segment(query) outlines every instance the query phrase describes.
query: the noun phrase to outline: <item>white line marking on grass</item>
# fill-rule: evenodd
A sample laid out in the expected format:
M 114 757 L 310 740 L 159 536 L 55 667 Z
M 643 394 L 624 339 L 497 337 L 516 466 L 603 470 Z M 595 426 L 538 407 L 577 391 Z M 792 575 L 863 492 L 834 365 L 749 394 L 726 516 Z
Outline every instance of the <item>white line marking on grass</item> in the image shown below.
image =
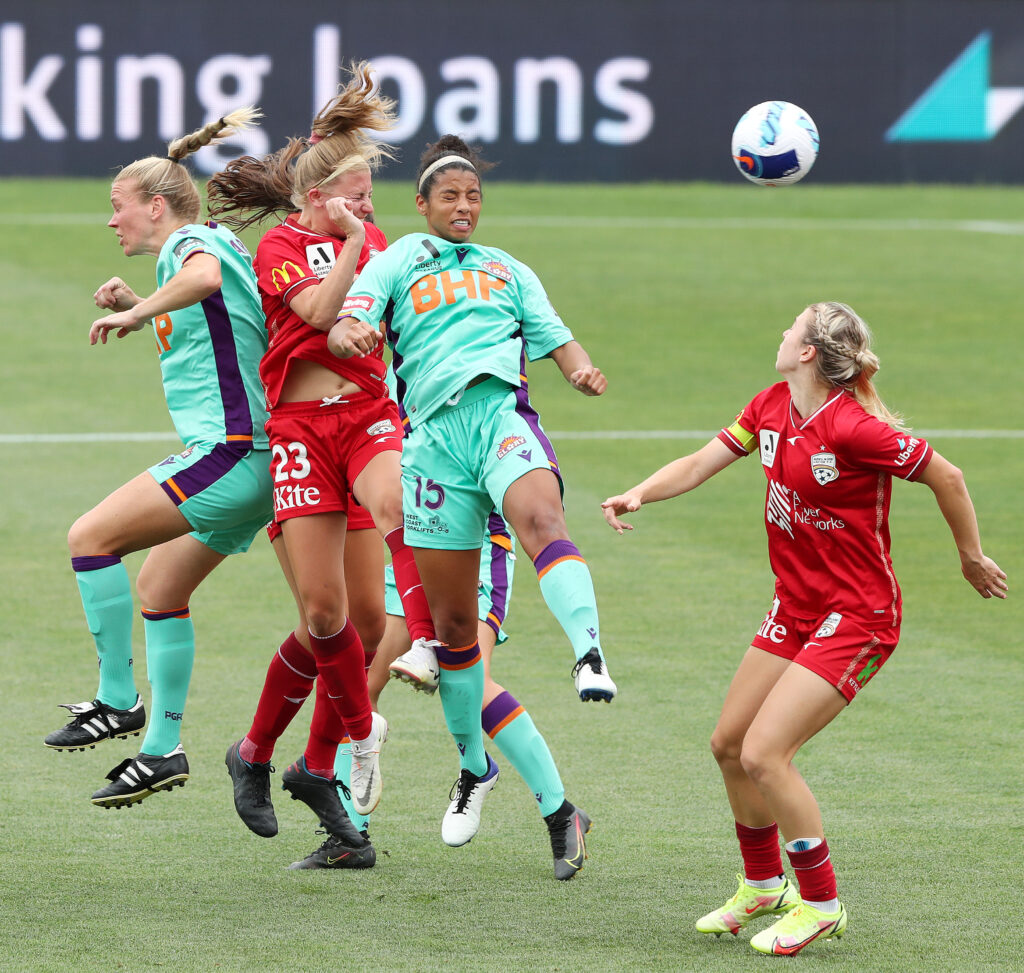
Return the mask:
M 109 443 L 181 441 L 174 432 L 123 432 L 110 433 L 0 434 L 0 444 L 75 444 L 96 442 Z M 573 440 L 605 440 L 614 441 L 637 440 L 707 440 L 716 436 L 720 430 L 577 430 L 573 431 L 555 431 L 547 433 L 552 439 Z M 914 432 L 927 439 L 1024 439 L 1024 430 L 946 429 L 921 429 Z
M 494 226 L 577 229 L 706 230 L 818 230 L 945 232 L 979 233 L 1003 235 L 1024 235 L 1024 221 L 933 219 L 901 218 L 897 219 L 857 218 L 701 217 L 690 217 L 534 216 L 486 216 L 486 224 Z M 30 214 L 0 213 L 0 225 L 106 225 L 109 213 L 76 213 Z M 379 216 L 384 224 L 421 226 L 422 217 L 403 214 Z

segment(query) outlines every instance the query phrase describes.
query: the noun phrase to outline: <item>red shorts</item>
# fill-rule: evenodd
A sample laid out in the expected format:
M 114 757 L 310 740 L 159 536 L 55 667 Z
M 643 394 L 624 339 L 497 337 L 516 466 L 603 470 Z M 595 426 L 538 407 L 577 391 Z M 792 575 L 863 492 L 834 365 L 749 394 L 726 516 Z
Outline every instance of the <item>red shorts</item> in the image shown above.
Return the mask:
M 886 662 L 899 641 L 900 625 L 868 629 L 860 622 L 836 612 L 827 613 L 814 620 L 798 619 L 788 613 L 776 597 L 771 609 L 752 641 L 754 647 L 795 662 L 819 675 L 831 684 L 850 702 Z
M 375 398 L 361 391 L 338 403 L 300 402 L 282 404 L 274 409 L 266 426 L 271 446 L 275 520 L 279 522 L 293 517 L 338 511 L 350 513 L 350 529 L 359 529 L 351 518 L 359 510 L 366 516 L 365 526 L 373 526 L 368 514 L 356 505 L 351 495 L 351 485 L 373 457 L 383 452 L 402 449 L 402 432 L 397 407 L 390 398 Z
M 347 515 L 348 513 L 347 531 L 351 532 L 360 530 L 375 529 L 376 526 L 368 510 L 358 504 L 353 495 L 349 492 Z M 281 525 L 275 520 L 269 523 L 266 528 L 268 538 L 272 543 L 281 533 Z

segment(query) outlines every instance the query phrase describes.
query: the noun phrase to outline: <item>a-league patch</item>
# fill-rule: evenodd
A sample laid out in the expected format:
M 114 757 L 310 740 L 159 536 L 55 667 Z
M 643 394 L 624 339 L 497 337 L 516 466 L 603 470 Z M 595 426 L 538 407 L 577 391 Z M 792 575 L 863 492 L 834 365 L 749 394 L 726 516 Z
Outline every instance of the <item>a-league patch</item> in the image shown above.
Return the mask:
M 200 240 L 193 237 L 189 237 L 177 243 L 173 248 L 173 254 L 178 260 L 183 262 L 187 257 L 197 252 L 206 252 L 206 245 Z

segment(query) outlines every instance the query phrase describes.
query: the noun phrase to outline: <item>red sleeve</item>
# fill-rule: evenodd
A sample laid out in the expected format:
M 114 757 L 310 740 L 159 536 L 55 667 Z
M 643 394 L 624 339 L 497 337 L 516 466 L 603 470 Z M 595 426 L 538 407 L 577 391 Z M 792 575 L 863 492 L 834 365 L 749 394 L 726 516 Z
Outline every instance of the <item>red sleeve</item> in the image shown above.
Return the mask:
M 884 472 L 911 482 L 917 480 L 922 475 L 933 455 L 933 449 L 926 440 L 914 436 L 910 433 L 898 431 L 875 417 L 862 411 L 847 428 L 843 448 L 846 455 L 863 467 Z
M 761 392 L 743 408 L 731 425 L 722 429 L 717 438 L 738 456 L 744 457 L 755 451 L 758 446 L 757 439 L 758 417 L 760 410 L 760 404 L 771 389 Z
M 258 245 L 254 263 L 260 292 L 289 306 L 294 296 L 305 288 L 318 283 L 318 278 L 307 262 L 305 249 L 298 240 L 292 238 L 290 232 L 281 227 L 276 227 L 265 234 Z

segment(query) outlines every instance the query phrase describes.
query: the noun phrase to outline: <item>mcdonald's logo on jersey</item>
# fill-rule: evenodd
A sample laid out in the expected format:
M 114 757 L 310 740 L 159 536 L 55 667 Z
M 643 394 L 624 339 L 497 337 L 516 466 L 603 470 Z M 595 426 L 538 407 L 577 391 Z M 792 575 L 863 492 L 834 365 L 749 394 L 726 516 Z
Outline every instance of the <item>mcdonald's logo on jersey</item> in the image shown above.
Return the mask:
M 280 292 L 283 286 L 290 284 L 292 280 L 292 273 L 290 273 L 288 268 L 292 269 L 296 280 L 306 277 L 307 275 L 299 266 L 292 261 L 286 259 L 281 266 L 273 269 L 271 273 L 271 281 L 275 286 L 276 290 Z

